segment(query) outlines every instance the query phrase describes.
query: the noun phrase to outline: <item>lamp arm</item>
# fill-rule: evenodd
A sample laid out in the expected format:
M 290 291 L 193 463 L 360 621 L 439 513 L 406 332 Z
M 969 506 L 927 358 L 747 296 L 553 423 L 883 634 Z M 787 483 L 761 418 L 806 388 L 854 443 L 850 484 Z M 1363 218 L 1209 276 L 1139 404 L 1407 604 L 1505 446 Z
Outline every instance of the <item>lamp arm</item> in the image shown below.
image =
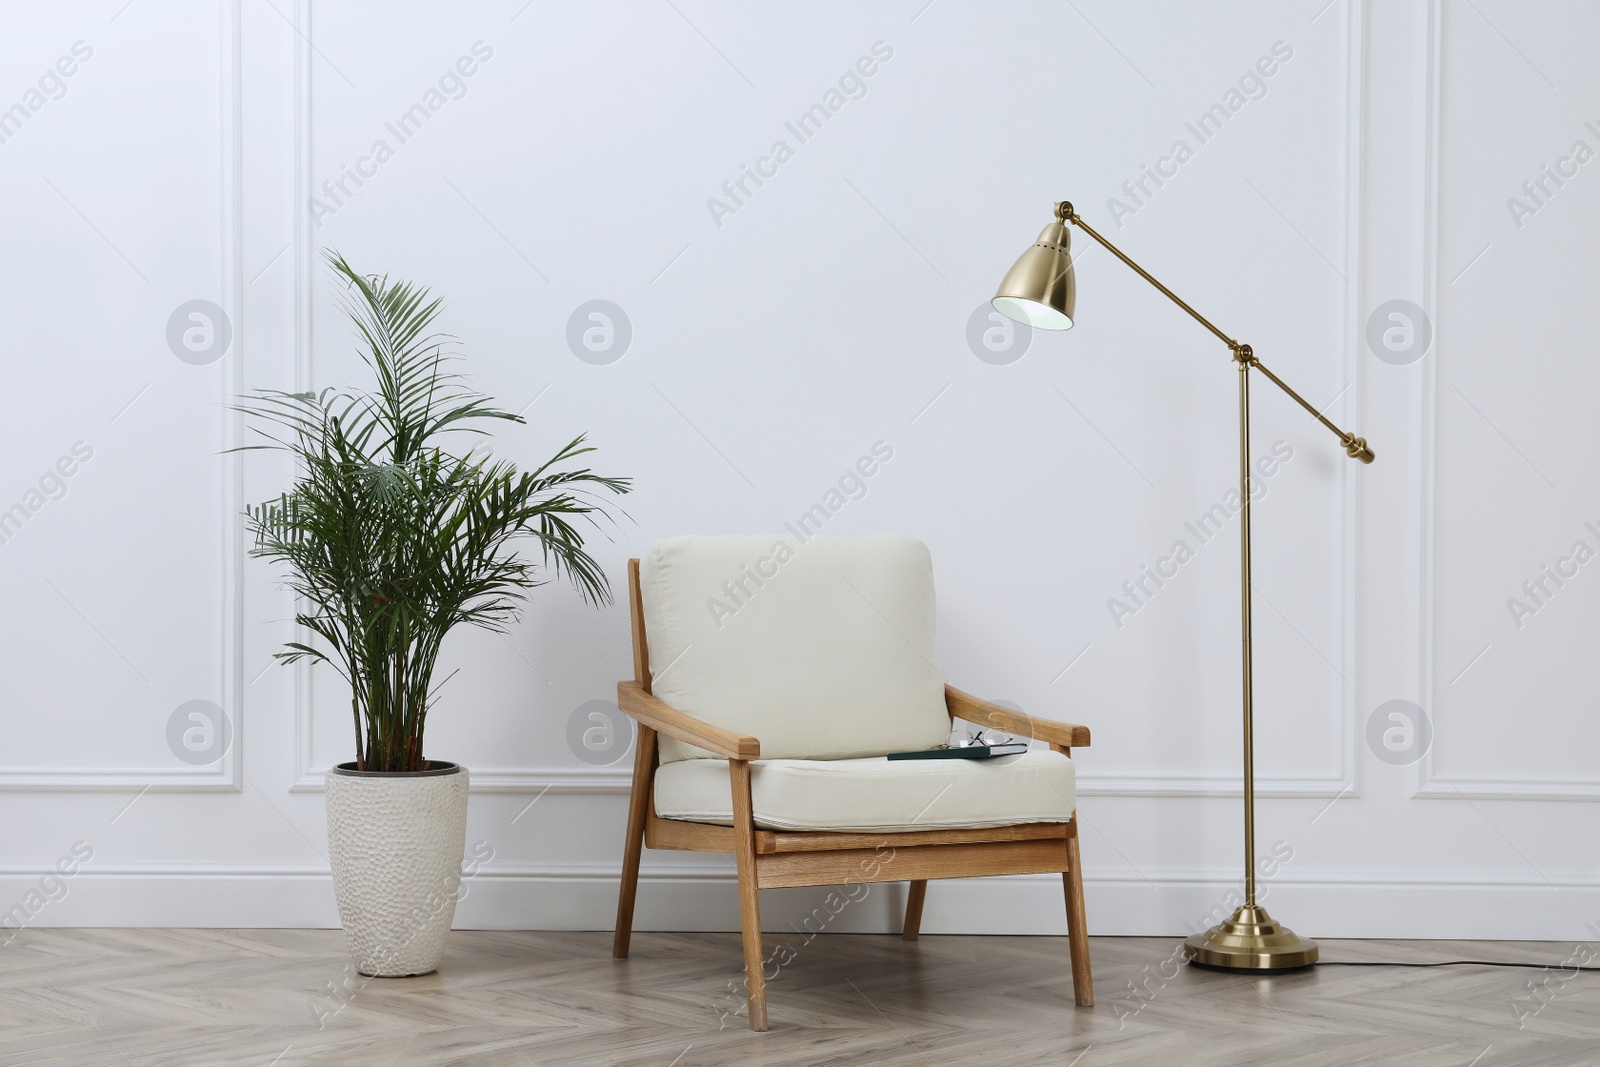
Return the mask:
M 1056 205 L 1056 214 L 1059 219 L 1077 226 L 1150 284 L 1161 292 L 1222 341 L 1231 349 L 1236 351 L 1240 348 L 1240 344 L 1226 334 L 1085 222 L 1074 210 L 1071 202 L 1061 202 Z
M 1348 456 L 1365 464 L 1373 463 L 1375 454 L 1364 439 L 1349 432 L 1343 431 L 1257 359 L 1246 344 L 1241 351 L 1251 367 L 1258 370 L 1310 413 L 1339 438 Z
M 1249 345 L 1241 344 L 1226 334 L 1085 222 L 1074 210 L 1070 202 L 1061 202 L 1056 205 L 1056 217 L 1078 227 L 1217 337 L 1233 351 L 1236 360 L 1258 370 L 1338 437 L 1348 456 L 1369 465 L 1376 456 L 1365 439 L 1342 430 L 1258 360 Z

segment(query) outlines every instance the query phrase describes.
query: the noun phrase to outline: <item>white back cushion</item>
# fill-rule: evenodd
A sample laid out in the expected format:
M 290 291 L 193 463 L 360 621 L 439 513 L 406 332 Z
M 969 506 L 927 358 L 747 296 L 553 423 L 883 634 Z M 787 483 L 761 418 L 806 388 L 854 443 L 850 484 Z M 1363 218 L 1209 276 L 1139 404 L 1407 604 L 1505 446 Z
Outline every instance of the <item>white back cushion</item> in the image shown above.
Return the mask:
M 641 558 L 641 589 L 654 694 L 669 705 L 712 724 L 759 738 L 764 759 L 838 759 L 926 748 L 948 741 L 950 726 L 934 649 L 936 611 L 929 551 L 919 540 L 902 536 L 814 537 L 802 543 L 781 537 L 688 537 L 663 540 Z M 710 756 L 705 751 L 662 735 L 660 745 L 662 762 Z

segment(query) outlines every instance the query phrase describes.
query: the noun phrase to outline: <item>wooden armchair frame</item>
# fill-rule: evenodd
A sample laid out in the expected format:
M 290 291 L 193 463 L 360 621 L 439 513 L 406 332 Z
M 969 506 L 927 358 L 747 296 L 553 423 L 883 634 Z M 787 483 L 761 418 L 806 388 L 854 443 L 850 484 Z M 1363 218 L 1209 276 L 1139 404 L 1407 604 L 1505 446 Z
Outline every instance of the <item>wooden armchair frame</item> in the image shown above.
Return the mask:
M 927 879 L 1061 872 L 1063 877 L 1075 1003 L 1084 1007 L 1094 1003 L 1082 888 L 1076 818 L 1056 823 L 1027 823 L 987 828 L 878 833 L 777 831 L 754 826 L 750 762 L 760 758 L 760 740 L 705 723 L 653 697 L 637 559 L 629 559 L 628 576 L 635 678 L 618 684 L 618 705 L 637 722 L 637 739 L 613 955 L 619 959 L 628 956 L 642 848 L 733 853 L 737 867 L 749 1026 L 754 1031 L 768 1030 L 758 889 L 905 880 L 910 882 L 902 935 L 908 942 L 918 937 Z M 654 806 L 654 776 L 659 763 L 657 734 L 664 734 L 728 759 L 734 826 L 660 818 Z M 977 698 L 947 685 L 944 692 L 949 715 L 1009 733 L 1043 740 L 1063 755 L 1091 743 L 1088 727 L 1040 720 Z

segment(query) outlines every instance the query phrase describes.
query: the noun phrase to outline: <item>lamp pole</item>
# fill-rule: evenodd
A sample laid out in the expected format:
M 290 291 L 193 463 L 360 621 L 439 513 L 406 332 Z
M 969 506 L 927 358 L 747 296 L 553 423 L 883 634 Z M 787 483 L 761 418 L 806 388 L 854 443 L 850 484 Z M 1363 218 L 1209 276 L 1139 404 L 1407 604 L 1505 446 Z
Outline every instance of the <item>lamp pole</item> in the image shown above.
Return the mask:
M 1242 654 L 1243 762 L 1243 792 L 1244 814 L 1246 907 L 1256 908 L 1256 878 L 1254 828 L 1253 685 L 1252 618 L 1251 506 L 1249 452 L 1249 364 L 1242 346 L 1237 352 L 1239 396 L 1239 457 L 1241 509 L 1241 614 Z
M 1249 381 L 1251 369 L 1258 370 L 1338 437 L 1348 457 L 1369 465 L 1375 458 L 1365 439 L 1342 430 L 1255 358 L 1252 348 L 1231 338 L 1080 218 L 1068 201 L 1055 204 L 1056 225 L 1047 228 L 1036 244 L 1024 253 L 1002 283 L 993 306 L 1011 317 L 1045 328 L 1066 329 L 1071 327 L 1075 301 L 1075 279 L 1064 226 L 1076 226 L 1172 301 L 1229 347 L 1239 372 L 1239 490 L 1241 498 L 1241 599 L 1244 827 L 1246 900 L 1229 919 L 1185 941 L 1186 955 L 1192 963 L 1232 971 L 1266 972 L 1296 969 L 1317 962 L 1318 945 L 1275 923 L 1256 899 L 1254 794 L 1250 456 L 1249 451 Z

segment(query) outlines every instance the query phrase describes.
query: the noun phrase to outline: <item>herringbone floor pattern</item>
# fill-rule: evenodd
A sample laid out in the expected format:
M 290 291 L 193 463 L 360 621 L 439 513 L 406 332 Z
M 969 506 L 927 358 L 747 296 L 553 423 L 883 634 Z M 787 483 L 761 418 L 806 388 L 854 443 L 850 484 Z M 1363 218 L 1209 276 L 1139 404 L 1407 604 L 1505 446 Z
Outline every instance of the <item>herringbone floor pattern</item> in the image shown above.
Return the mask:
M 1324 958 L 1411 960 L 1486 957 L 1550 964 L 1552 971 L 1462 968 L 1428 970 L 1325 967 L 1309 973 L 1252 979 L 1176 966 L 1176 939 L 1094 938 L 1097 1007 L 1074 1009 L 1064 938 L 928 936 L 910 945 L 893 936 L 825 935 L 802 946 L 769 987 L 772 1030 L 752 1035 L 739 1015 L 740 952 L 737 935 L 638 933 L 629 961 L 611 960 L 609 933 L 456 931 L 437 974 L 405 980 L 360 979 L 348 967 L 338 931 L 23 930 L 0 956 L 0 1063 L 126 1066 L 300 1065 L 762 1064 L 981 1065 L 1351 1067 L 1382 1064 L 1409 1067 L 1587 1067 L 1600 1064 L 1600 974 L 1561 972 L 1573 946 L 1547 943 L 1323 942 Z

